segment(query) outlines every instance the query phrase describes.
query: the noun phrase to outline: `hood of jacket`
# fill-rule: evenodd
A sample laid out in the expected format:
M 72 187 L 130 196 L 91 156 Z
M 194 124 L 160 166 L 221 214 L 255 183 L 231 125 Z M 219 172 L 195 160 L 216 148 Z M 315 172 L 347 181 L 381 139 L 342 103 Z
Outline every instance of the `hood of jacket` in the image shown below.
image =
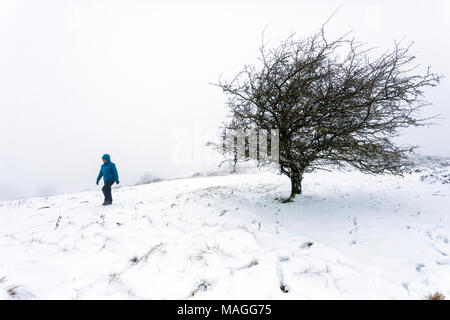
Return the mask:
M 108 163 L 112 160 L 110 160 L 110 155 L 108 154 L 104 154 L 102 157 L 103 160 L 106 160 L 106 163 Z

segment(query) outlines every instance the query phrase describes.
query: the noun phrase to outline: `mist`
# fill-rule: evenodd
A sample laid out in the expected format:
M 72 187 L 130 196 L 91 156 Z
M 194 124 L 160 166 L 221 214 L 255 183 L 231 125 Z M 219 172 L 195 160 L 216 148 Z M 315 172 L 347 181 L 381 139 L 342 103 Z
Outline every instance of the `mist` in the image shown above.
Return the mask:
M 264 39 L 274 45 L 294 31 L 299 36 L 307 36 L 317 31 L 336 9 L 341 8 L 327 25 L 328 36 L 332 39 L 350 31 L 355 38 L 383 51 L 393 47 L 395 39 L 408 43 L 414 40 L 413 51 L 424 68 L 431 64 L 433 72 L 450 75 L 448 56 L 450 48 L 450 3 L 446 1 L 320 1 L 191 1 L 42 1 L 0 0 L 0 200 L 5 200 L 93 189 L 103 153 L 109 153 L 117 166 L 122 185 L 134 185 L 145 175 L 166 178 L 190 175 L 198 171 L 213 170 L 218 164 L 217 155 L 204 146 L 226 118 L 225 97 L 219 88 L 211 84 L 218 81 L 219 77 L 230 78 L 245 64 L 256 63 L 264 29 Z M 450 113 L 446 105 L 450 98 L 449 81 L 444 78 L 439 87 L 427 90 L 426 97 L 432 104 L 423 116 L 442 114 L 437 125 L 405 130 L 398 143 L 420 145 L 419 152 L 432 155 L 450 155 L 449 133 Z

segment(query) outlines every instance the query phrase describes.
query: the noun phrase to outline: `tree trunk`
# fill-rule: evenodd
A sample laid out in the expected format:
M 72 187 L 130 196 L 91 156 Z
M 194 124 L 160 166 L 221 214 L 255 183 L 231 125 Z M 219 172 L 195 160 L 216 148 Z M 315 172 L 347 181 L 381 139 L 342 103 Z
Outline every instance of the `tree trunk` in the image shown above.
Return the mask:
M 290 200 L 294 199 L 296 195 L 298 195 L 302 194 L 302 186 L 303 172 L 294 169 L 293 171 L 291 168 L 290 180 L 291 178 L 291 194 L 289 198 L 289 200 Z

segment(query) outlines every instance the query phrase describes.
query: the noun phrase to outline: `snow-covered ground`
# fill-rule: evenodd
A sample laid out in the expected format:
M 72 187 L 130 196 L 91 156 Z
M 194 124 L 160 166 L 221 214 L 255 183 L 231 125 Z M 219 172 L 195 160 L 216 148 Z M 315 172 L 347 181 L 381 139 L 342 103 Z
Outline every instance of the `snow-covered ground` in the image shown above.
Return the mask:
M 430 160 L 419 170 L 403 177 L 365 175 L 354 171 L 319 172 L 307 175 L 304 180 L 304 194 L 291 203 L 282 203 L 276 198 L 288 196 L 290 184 L 287 178 L 269 171 L 235 175 L 203 177 L 165 181 L 134 187 L 124 187 L 113 190 L 114 204 L 108 207 L 101 206 L 101 192 L 86 192 L 0 203 L 0 299 L 20 298 L 45 299 L 49 298 L 76 299 L 111 298 L 152 299 L 242 299 L 354 299 L 421 299 L 437 290 L 450 297 L 450 185 L 447 180 L 450 166 Z

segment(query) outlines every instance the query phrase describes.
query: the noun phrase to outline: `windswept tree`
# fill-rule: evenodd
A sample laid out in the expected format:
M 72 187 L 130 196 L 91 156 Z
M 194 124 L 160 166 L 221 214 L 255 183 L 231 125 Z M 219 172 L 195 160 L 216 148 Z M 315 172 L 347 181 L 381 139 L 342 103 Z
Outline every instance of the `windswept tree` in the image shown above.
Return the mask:
M 220 80 L 218 84 L 228 97 L 228 105 L 232 124 L 245 130 L 258 129 L 279 129 L 279 163 L 281 172 L 291 179 L 291 192 L 289 200 L 302 193 L 302 180 L 305 173 L 331 165 L 349 164 L 366 173 L 402 175 L 410 166 L 407 154 L 415 148 L 398 146 L 393 141 L 401 128 L 424 125 L 429 119 L 421 117 L 420 110 L 429 104 L 424 98 L 424 88 L 438 85 L 441 76 L 430 72 L 430 68 L 420 73 L 409 46 L 403 47 L 397 42 L 392 49 L 378 55 L 371 49 L 346 35 L 334 41 L 327 41 L 323 27 L 318 33 L 306 38 L 297 38 L 294 34 L 275 48 L 269 48 L 263 43 L 260 49 L 259 65 L 247 65 L 230 81 Z

